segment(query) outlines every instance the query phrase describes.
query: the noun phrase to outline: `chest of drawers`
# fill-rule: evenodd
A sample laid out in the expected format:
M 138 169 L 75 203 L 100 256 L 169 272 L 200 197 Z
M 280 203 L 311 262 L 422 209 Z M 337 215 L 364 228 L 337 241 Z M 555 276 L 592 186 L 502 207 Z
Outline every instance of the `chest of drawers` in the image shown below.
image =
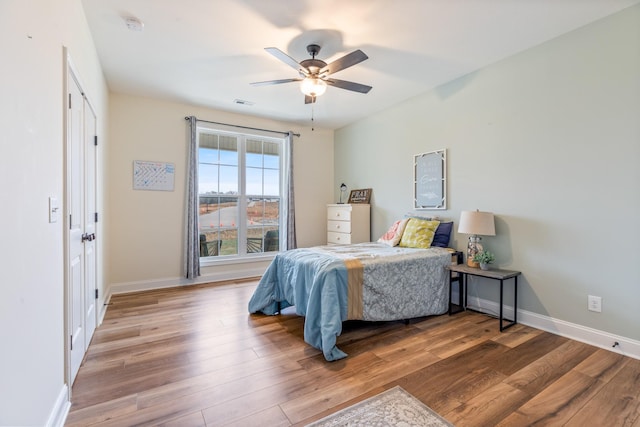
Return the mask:
M 329 204 L 327 207 L 327 244 L 348 244 L 355 243 L 370 242 L 370 204 Z

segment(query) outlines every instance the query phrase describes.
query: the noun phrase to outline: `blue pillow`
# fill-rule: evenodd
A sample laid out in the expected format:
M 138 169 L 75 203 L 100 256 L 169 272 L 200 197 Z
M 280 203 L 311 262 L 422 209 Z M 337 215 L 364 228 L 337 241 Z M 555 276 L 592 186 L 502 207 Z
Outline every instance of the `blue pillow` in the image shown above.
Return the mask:
M 453 226 L 453 222 L 440 222 L 435 232 L 433 240 L 430 246 L 441 247 L 448 247 L 451 233 Z

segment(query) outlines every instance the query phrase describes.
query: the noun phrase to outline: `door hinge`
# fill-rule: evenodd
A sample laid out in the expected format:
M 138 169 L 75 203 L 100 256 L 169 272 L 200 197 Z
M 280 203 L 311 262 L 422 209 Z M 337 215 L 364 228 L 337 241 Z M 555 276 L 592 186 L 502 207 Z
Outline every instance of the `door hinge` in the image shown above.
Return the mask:
M 73 335 L 71 335 L 70 338 L 70 349 L 72 352 L 73 348 Z
M 71 99 L 72 101 L 71 93 L 69 93 L 68 96 L 68 108 L 71 109 Z
M 70 225 L 69 229 L 72 229 L 72 216 L 70 213 L 69 218 L 69 227 Z
M 99 297 L 99 290 L 97 289 L 95 289 L 95 299 L 98 299 Z
M 97 146 L 98 144 L 98 137 L 96 134 L 94 137 L 94 145 Z
M 97 223 L 98 221 L 98 214 L 99 213 L 95 212 L 94 217 L 94 222 Z

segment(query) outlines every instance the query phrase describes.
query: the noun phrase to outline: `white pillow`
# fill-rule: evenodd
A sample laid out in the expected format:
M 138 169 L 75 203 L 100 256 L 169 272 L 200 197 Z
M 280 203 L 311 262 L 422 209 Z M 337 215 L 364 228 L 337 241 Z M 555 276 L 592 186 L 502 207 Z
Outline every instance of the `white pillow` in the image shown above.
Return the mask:
M 378 239 L 378 242 L 386 244 L 393 247 L 397 245 L 400 241 L 405 228 L 410 218 L 406 218 L 397 221 L 393 223 L 393 224 L 385 234 Z

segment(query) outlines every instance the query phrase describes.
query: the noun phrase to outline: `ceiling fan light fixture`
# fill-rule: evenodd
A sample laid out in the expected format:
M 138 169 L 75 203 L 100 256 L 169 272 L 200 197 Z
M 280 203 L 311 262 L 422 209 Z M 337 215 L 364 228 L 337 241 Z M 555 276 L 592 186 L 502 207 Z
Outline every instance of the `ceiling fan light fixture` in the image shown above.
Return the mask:
M 303 94 L 314 97 L 320 96 L 325 93 L 327 87 L 327 83 L 323 80 L 319 78 L 309 77 L 303 79 L 300 85 L 300 89 Z

